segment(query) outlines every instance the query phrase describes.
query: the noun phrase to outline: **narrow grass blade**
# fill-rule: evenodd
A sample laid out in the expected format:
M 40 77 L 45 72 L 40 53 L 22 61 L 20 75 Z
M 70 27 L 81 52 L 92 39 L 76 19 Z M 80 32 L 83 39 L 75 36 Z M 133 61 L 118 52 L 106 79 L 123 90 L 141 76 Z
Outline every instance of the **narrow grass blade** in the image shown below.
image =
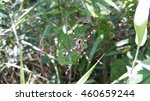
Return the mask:
M 101 36 L 99 36 L 94 43 L 94 44 L 90 53 L 89 57 L 90 61 L 92 60 L 93 56 L 97 50 L 98 47 L 100 42 L 102 41 Z
M 87 71 L 80 79 L 76 84 L 84 84 L 87 80 L 92 72 L 96 66 L 100 61 L 104 55 L 104 53 L 100 58 L 90 69 L 90 70 Z
M 15 26 L 16 26 L 24 21 L 25 18 L 29 13 L 35 6 L 34 4 L 34 6 L 29 8 L 30 9 L 26 9 L 24 13 L 20 16 L 15 24 Z
M 20 51 L 20 68 L 21 66 L 20 71 L 20 82 L 21 84 L 25 84 L 25 78 L 24 72 L 23 68 L 24 70 L 23 63 L 23 58 L 22 47 L 20 43 L 19 42 L 18 36 L 17 33 L 14 22 L 12 25 L 12 27 L 16 40 L 18 46 Z

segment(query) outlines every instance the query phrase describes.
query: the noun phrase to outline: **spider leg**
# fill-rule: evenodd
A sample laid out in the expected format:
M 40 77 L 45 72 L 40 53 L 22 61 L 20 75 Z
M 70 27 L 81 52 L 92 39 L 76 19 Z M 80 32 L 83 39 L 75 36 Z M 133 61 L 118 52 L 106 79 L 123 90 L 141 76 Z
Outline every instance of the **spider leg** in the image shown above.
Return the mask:
M 81 59 L 84 55 L 89 64 L 91 63 L 91 62 L 86 52 L 84 50 L 80 56 Z
M 69 53 L 73 52 L 74 49 L 75 51 L 75 47 L 66 52 L 62 54 L 65 55 L 63 56 L 67 56 Z

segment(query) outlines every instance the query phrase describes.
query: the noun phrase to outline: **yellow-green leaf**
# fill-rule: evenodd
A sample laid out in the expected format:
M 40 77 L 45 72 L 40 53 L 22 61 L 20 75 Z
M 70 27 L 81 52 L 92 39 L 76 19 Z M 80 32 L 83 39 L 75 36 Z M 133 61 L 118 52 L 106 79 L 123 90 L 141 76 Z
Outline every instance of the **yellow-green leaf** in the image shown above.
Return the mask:
M 86 5 L 88 10 L 90 13 L 94 18 L 98 17 L 99 16 L 95 13 L 93 5 L 87 4 L 89 3 L 85 3 L 85 5 Z
M 139 2 L 137 6 L 134 18 L 134 25 L 136 33 L 136 40 L 135 40 L 137 45 L 139 46 L 143 46 L 145 44 L 147 37 L 147 25 L 149 12 L 150 4 L 147 2 L 150 2 L 150 0 L 139 0 Z
M 104 0 L 104 1 L 113 7 L 117 10 L 120 11 L 120 8 L 111 0 Z

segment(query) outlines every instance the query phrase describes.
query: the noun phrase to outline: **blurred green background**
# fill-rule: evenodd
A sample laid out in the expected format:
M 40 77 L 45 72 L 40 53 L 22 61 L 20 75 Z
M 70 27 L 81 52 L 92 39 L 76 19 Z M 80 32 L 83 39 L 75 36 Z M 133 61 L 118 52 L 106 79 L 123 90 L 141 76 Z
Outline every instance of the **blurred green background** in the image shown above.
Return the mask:
M 102 61 L 96 65 L 96 67 L 86 82 L 86 83 L 99 84 L 108 84 L 112 82 L 117 79 L 127 71 L 126 66 L 131 65 L 135 54 L 136 49 L 135 38 L 135 33 L 133 23 L 133 19 L 135 11 L 137 4 L 137 0 L 0 0 L 0 83 L 20 83 L 19 79 L 20 77 L 20 51 L 15 34 L 15 30 L 20 44 L 22 52 L 22 59 L 24 70 L 26 83 L 43 83 L 58 84 L 56 83 L 65 84 L 76 83 L 98 60 L 104 53 L 104 57 L 100 60 Z M 138 58 L 142 60 L 150 57 L 150 41 L 148 35 L 148 39 L 145 46 L 141 47 L 140 52 Z M 76 49 L 64 56 L 65 53 L 76 46 L 76 39 L 80 39 L 84 42 L 81 45 L 81 53 Z M 150 74 L 147 70 L 143 71 L 146 76 L 142 83 L 150 83 Z M 149 23 L 148 25 L 148 31 L 149 29 Z M 13 25 L 15 29 L 12 28 Z

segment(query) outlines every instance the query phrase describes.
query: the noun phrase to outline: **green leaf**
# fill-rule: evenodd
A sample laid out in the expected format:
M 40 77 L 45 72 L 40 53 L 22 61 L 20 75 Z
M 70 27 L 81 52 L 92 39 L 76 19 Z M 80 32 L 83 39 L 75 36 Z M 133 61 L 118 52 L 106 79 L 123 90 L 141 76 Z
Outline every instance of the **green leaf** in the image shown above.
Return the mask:
M 119 47 L 120 47 L 129 43 L 129 39 L 122 39 L 124 40 L 119 40 L 121 41 L 116 42 L 116 46 Z
M 145 84 L 149 82 L 150 83 L 149 81 L 150 73 L 148 70 L 143 68 L 143 69 L 138 72 L 138 74 L 142 74 L 143 75 L 142 82 L 139 83 Z
M 46 55 L 42 56 L 42 63 L 46 64 L 50 63 L 50 61 L 49 57 L 45 54 Z
M 127 83 L 132 84 L 136 84 L 142 81 L 143 79 L 143 75 L 141 74 L 138 74 L 134 75 L 134 78 L 129 78 L 129 82 Z
M 99 36 L 94 43 L 94 44 L 91 50 L 89 57 L 90 61 L 92 60 L 93 56 L 97 50 L 99 43 L 102 41 L 101 36 Z
M 102 55 L 98 61 L 90 68 L 91 69 L 87 71 L 80 79 L 81 80 L 77 80 L 79 81 L 75 84 L 84 84 L 86 82 L 90 75 L 93 71 L 98 63 L 99 63 L 101 59 L 104 55 Z
M 111 0 L 104 0 L 104 1 L 113 7 L 117 10 L 120 11 L 119 7 Z
M 150 71 L 150 59 L 148 59 L 143 61 L 137 60 L 136 62 L 142 66 L 144 68 Z
M 138 73 L 139 71 L 143 69 L 141 65 L 137 64 L 139 65 L 137 65 L 133 68 L 132 68 L 128 66 L 127 67 L 127 72 L 129 77 L 128 82 L 130 84 L 136 84 L 142 81 L 143 79 L 143 75 Z
M 0 12 L 0 17 L 2 18 L 6 18 L 9 17 L 5 14 Z
M 109 15 L 111 12 L 112 11 L 108 8 L 110 7 L 106 7 L 108 6 L 102 3 L 97 3 L 98 8 L 99 6 L 100 12 L 100 16 L 105 15 Z
M 95 18 L 98 17 L 94 10 L 94 9 L 93 5 L 91 5 L 87 3 L 85 3 L 86 6 L 91 15 Z
M 1 9 L 0 10 L 0 18 L 7 18 L 9 16 L 7 12 L 5 10 Z
M 75 64 L 78 59 L 80 54 L 76 51 L 74 49 L 73 52 L 71 52 L 65 56 L 64 57 L 64 53 L 65 53 L 74 47 L 75 45 L 73 38 L 73 37 L 70 33 L 69 35 L 65 34 L 62 32 L 61 31 L 59 38 L 60 36 L 60 38 L 57 49 L 57 57 L 58 55 L 57 59 L 59 63 L 59 64 L 63 65 L 70 64 Z
M 120 76 L 126 72 L 126 67 L 127 63 L 125 59 L 118 59 L 110 63 L 111 69 L 111 81 L 113 81 L 120 77 Z
M 150 77 L 150 74 L 149 69 L 148 71 L 145 67 L 146 64 L 146 66 L 150 64 L 150 60 L 148 59 L 149 60 L 142 61 L 138 60 L 137 62 L 138 64 L 134 67 L 129 75 L 130 75 L 129 82 L 127 83 L 133 83 L 131 84 L 135 83 L 134 84 L 138 83 L 142 83 L 144 79 L 145 80 L 149 75 Z
M 84 26 L 82 25 L 78 26 L 80 25 L 76 24 L 71 28 L 70 27 L 70 31 L 69 29 L 66 34 L 63 32 L 62 27 L 64 26 L 60 27 L 60 28 L 57 33 L 59 34 L 58 42 L 57 55 L 58 56 L 57 59 L 59 63 L 59 64 L 63 65 L 70 64 L 76 64 L 79 59 L 80 55 L 80 53 L 78 51 L 74 50 L 65 56 L 64 57 L 64 53 L 65 53 L 71 49 L 75 47 L 75 42 L 74 37 L 78 39 L 79 38 L 84 40 L 84 35 L 86 34 L 84 34 L 87 29 L 88 26 L 84 25 Z M 88 47 L 85 46 L 87 45 L 86 44 L 85 42 L 82 46 L 83 50 Z M 72 35 L 72 31 L 75 30 L 75 36 Z
M 51 28 L 50 24 L 48 24 L 45 29 L 44 31 L 44 35 L 45 37 L 49 35 L 51 30 L 50 28 Z
M 144 84 L 150 84 L 150 76 L 149 76 L 141 82 Z
M 29 13 L 35 6 L 35 5 L 27 9 L 25 9 L 25 12 L 20 16 L 15 24 L 15 26 L 16 26 L 25 20 L 25 18 Z
M 128 77 L 128 73 L 124 73 L 123 75 L 118 78 L 118 79 L 113 81 L 111 84 L 113 84 L 122 83 L 120 82 Z
M 150 6 L 148 2 L 147 4 L 148 0 L 140 0 L 136 9 L 135 15 L 134 18 L 134 26 L 136 33 L 136 39 L 135 40 L 137 45 L 139 46 L 143 46 L 145 44 L 147 37 L 147 25 L 149 13 L 149 10 Z

